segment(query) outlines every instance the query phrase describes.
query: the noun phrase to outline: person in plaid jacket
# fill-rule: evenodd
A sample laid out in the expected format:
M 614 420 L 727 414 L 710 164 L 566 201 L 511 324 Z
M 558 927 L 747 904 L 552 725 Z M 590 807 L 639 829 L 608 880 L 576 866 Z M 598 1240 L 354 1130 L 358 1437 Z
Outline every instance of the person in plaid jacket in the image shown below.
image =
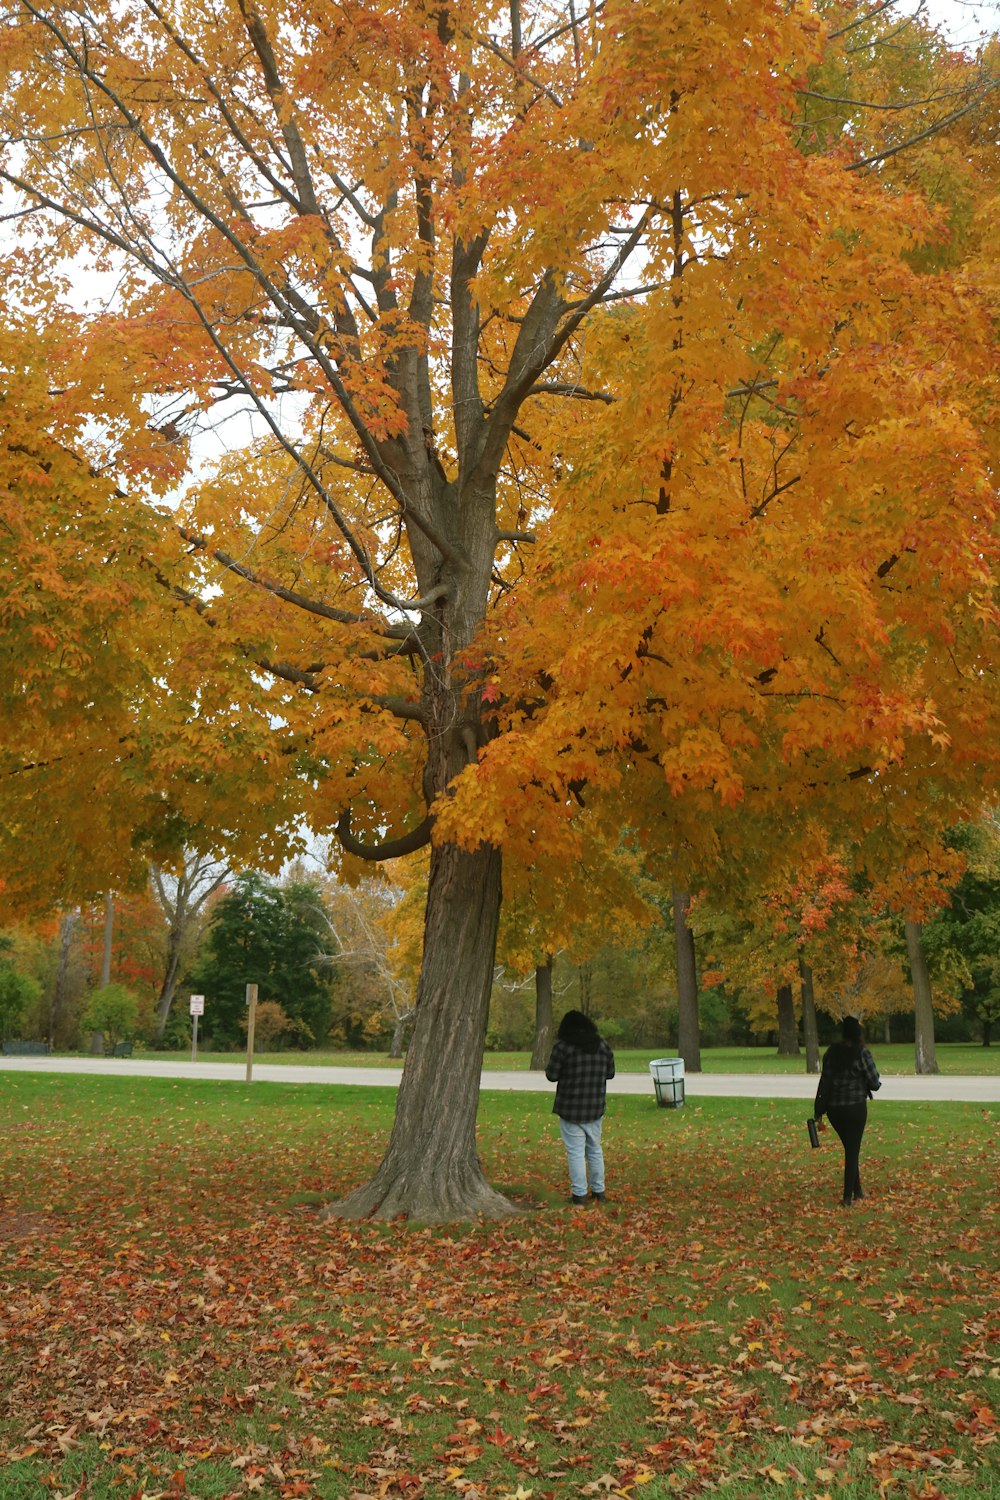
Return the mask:
M 842 1041 L 834 1043 L 824 1055 L 821 1076 L 815 1100 L 814 1115 L 818 1124 L 825 1114 L 842 1142 L 844 1153 L 843 1203 L 846 1208 L 863 1198 L 859 1168 L 860 1148 L 867 1120 L 867 1101 L 881 1086 L 880 1076 L 870 1052 L 863 1044 L 862 1026 L 857 1018 L 848 1015 L 842 1022 Z
M 600 1036 L 592 1020 L 580 1011 L 570 1009 L 563 1018 L 546 1069 L 546 1077 L 557 1085 L 553 1111 L 559 1116 L 560 1132 L 567 1154 L 571 1191 L 570 1203 L 582 1204 L 587 1201 L 589 1176 L 590 1196 L 599 1202 L 605 1199 L 605 1168 L 601 1142 L 602 1120 L 606 1105 L 606 1082 L 615 1075 L 614 1055 L 608 1044 Z

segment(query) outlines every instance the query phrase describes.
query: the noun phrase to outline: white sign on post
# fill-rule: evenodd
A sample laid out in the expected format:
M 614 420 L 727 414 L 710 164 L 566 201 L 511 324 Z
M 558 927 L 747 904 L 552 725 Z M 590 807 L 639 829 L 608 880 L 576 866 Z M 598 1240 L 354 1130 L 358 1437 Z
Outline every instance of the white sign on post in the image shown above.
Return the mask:
M 197 1061 L 198 1030 L 199 1018 L 204 1013 L 205 996 L 192 994 L 189 1003 L 189 1008 L 192 1019 L 192 1062 Z

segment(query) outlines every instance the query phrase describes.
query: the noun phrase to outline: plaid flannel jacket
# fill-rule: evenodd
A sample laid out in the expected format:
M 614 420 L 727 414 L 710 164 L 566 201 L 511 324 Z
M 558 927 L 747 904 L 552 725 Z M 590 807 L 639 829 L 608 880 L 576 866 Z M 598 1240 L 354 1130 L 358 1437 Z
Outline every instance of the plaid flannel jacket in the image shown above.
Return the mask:
M 570 1123 L 589 1123 L 601 1117 L 606 1109 L 606 1081 L 615 1076 L 615 1065 L 613 1052 L 606 1042 L 601 1038 L 597 1052 L 587 1053 L 561 1040 L 555 1042 L 546 1070 L 546 1077 L 558 1085 L 552 1111 Z
M 817 1118 L 826 1113 L 829 1108 L 862 1104 L 881 1086 L 880 1076 L 869 1049 L 864 1048 L 850 1059 L 847 1066 L 843 1067 L 844 1051 L 842 1044 L 834 1044 L 824 1056 L 821 1077 L 816 1097 L 814 1113 Z

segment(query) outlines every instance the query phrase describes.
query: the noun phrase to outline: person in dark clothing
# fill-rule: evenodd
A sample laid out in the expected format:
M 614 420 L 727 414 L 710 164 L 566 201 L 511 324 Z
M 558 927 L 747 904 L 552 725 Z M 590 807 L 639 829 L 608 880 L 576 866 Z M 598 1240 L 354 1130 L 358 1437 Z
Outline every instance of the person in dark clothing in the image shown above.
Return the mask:
M 588 1177 L 591 1197 L 600 1202 L 605 1199 L 605 1168 L 601 1142 L 602 1120 L 606 1106 L 606 1081 L 616 1075 L 613 1051 L 600 1036 L 592 1020 L 579 1011 L 570 1009 L 563 1018 L 546 1069 L 546 1077 L 557 1085 L 553 1110 L 560 1118 L 560 1131 L 567 1155 L 572 1203 L 581 1205 L 587 1201 Z
M 849 1015 L 841 1024 L 842 1040 L 831 1045 L 824 1056 L 814 1109 L 817 1124 L 825 1114 L 842 1143 L 844 1152 L 843 1204 L 846 1208 L 864 1197 L 860 1177 L 859 1164 L 861 1144 L 867 1121 L 867 1099 L 881 1087 L 880 1076 L 871 1054 L 865 1046 L 860 1021 Z

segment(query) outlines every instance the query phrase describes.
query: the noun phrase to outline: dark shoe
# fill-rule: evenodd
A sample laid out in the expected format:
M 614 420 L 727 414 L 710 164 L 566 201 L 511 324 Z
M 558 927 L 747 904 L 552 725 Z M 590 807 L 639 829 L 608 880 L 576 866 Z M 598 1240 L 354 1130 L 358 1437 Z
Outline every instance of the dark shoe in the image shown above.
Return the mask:
M 863 1200 L 865 1197 L 865 1193 L 860 1189 L 853 1194 L 853 1201 L 856 1202 Z
M 576 1206 L 584 1205 L 588 1202 L 588 1198 L 584 1196 L 571 1195 L 568 1201 L 571 1205 L 578 1205 Z
M 853 1200 L 850 1198 L 843 1198 L 841 1207 L 850 1209 L 853 1205 Z
M 590 1195 L 591 1199 L 598 1202 L 604 1202 L 606 1196 L 604 1192 L 598 1192 L 592 1191 Z

